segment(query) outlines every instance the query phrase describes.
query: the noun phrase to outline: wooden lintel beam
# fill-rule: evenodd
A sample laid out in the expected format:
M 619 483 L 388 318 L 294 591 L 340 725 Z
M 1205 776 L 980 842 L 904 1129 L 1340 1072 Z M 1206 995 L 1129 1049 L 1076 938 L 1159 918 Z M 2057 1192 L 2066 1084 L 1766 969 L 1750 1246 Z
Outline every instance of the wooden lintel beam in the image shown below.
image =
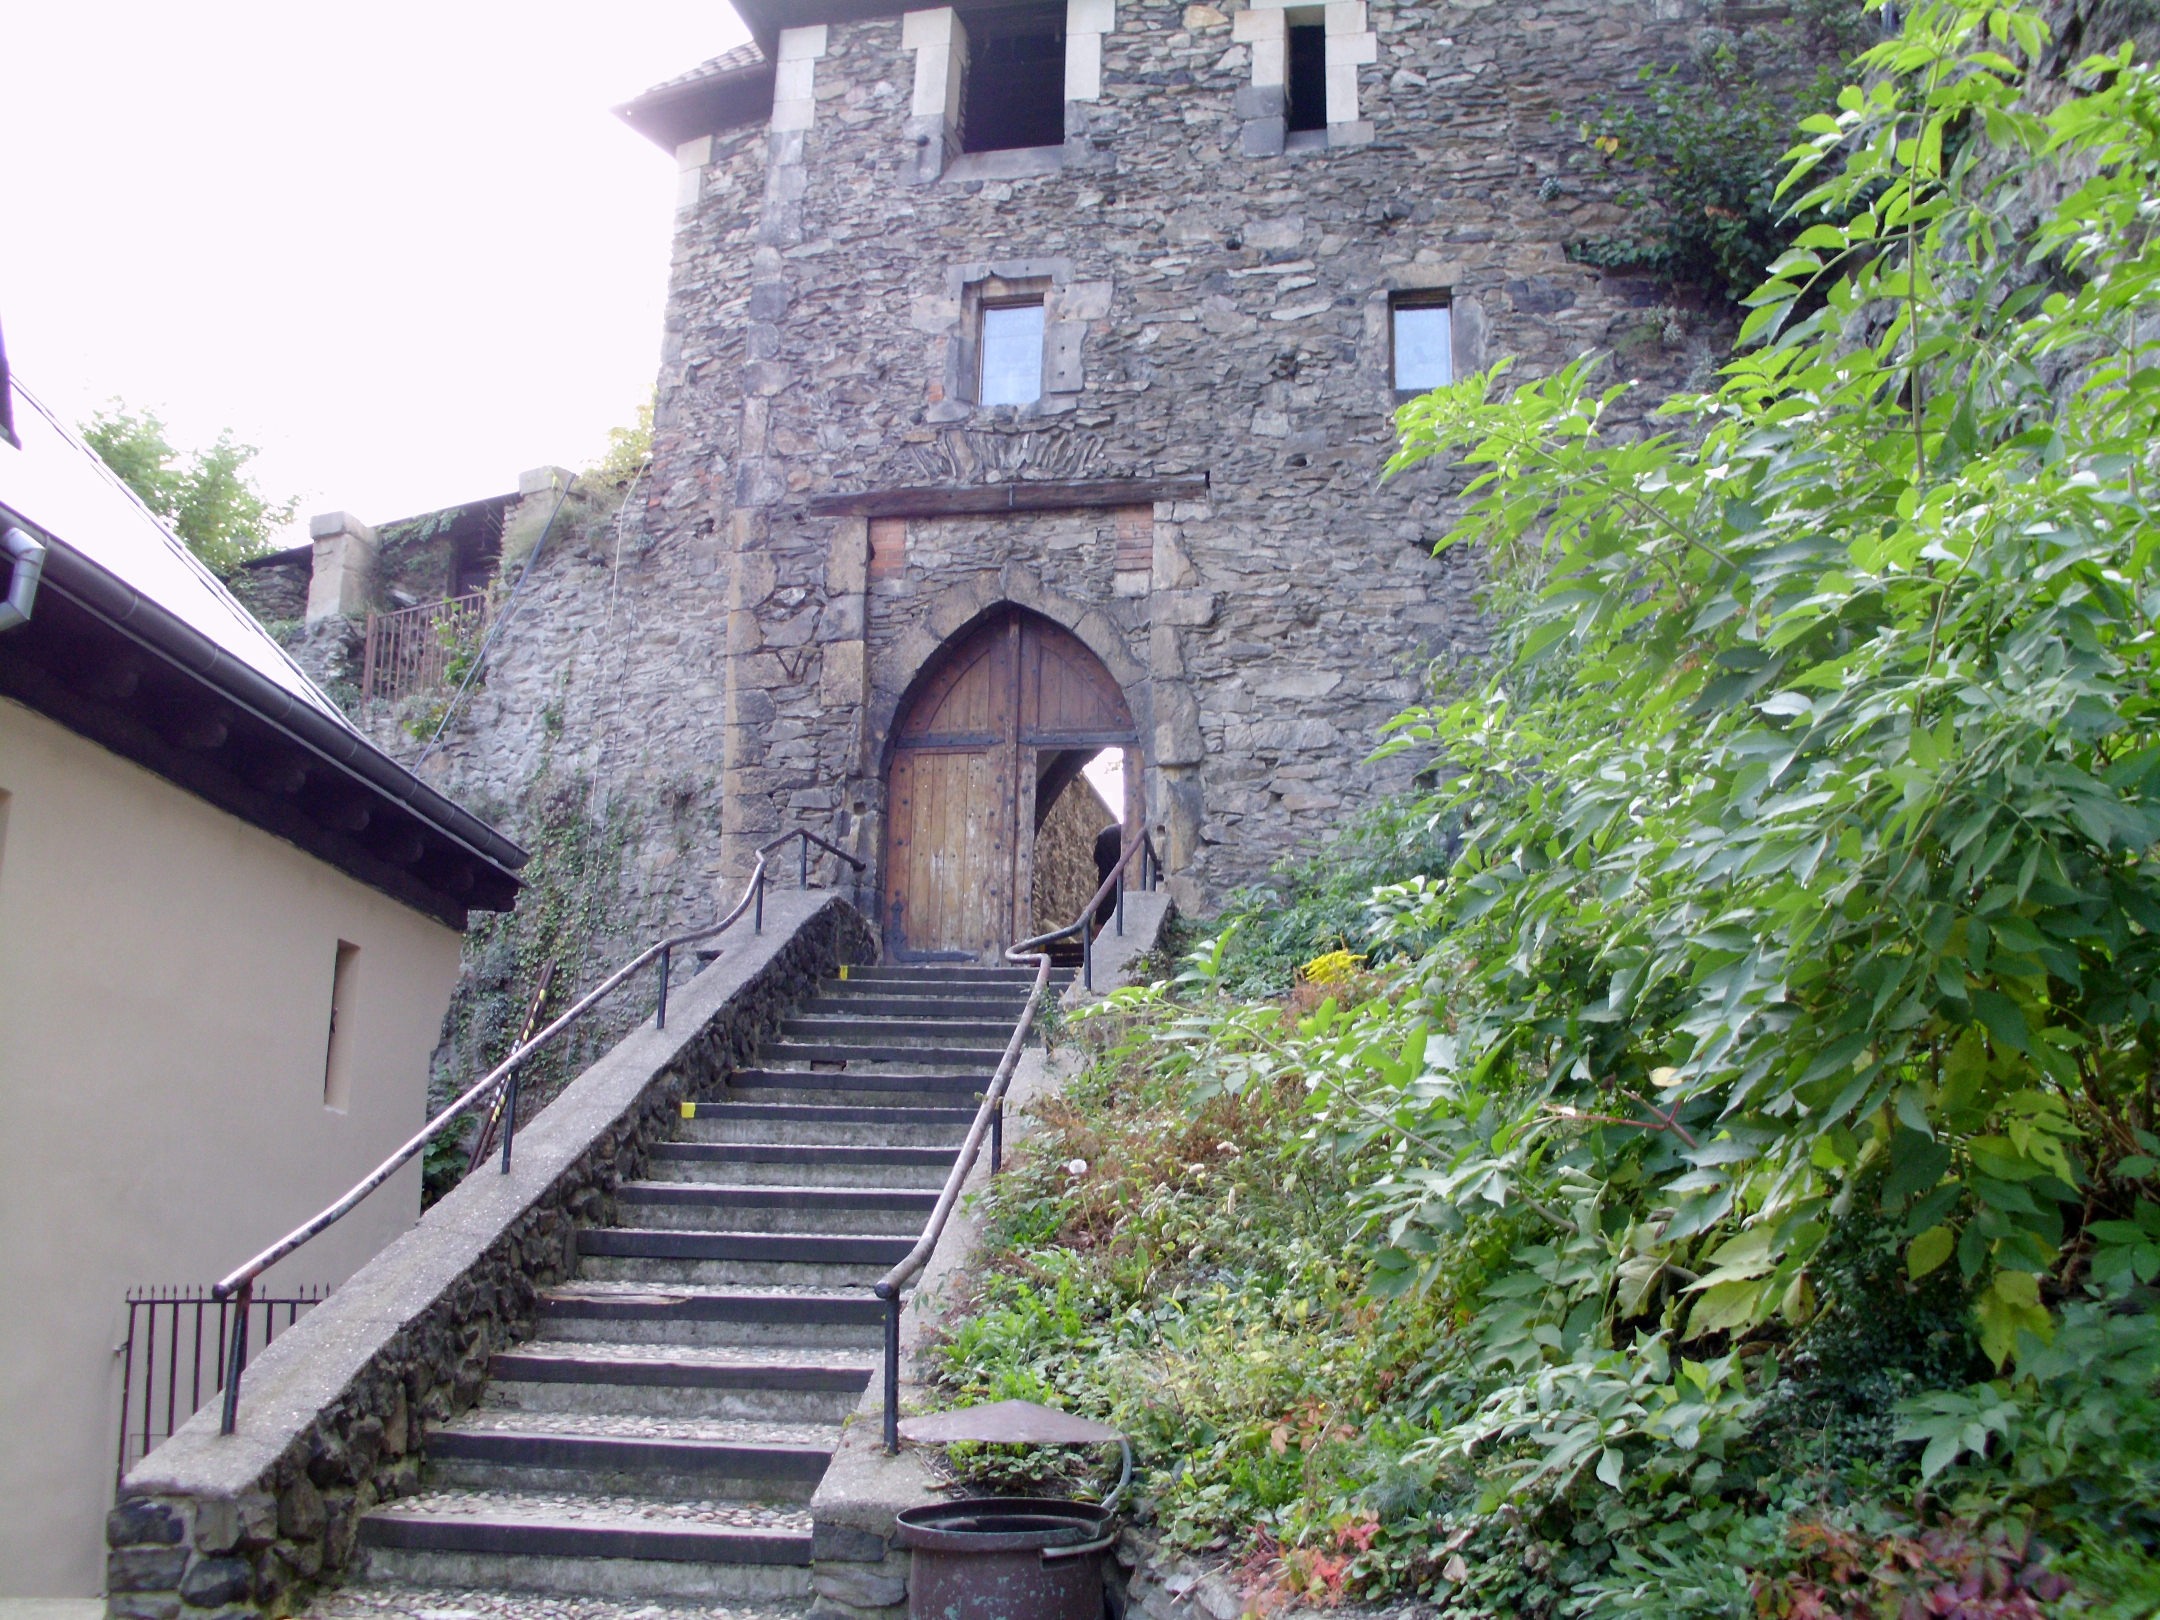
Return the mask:
M 813 516 L 862 517 L 957 516 L 1011 512 L 1107 508 L 1154 504 L 1158 501 L 1205 499 L 1210 488 L 1207 476 L 1067 481 L 1022 481 L 996 485 L 908 487 L 811 497 L 806 507 Z

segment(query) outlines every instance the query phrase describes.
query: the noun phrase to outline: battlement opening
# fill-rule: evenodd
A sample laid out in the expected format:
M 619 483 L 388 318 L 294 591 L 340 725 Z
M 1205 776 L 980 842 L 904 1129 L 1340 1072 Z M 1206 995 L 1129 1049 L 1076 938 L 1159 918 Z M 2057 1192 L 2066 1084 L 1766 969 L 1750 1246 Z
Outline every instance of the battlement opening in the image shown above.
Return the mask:
M 1065 5 L 1028 5 L 965 15 L 969 61 L 961 117 L 962 151 L 976 153 L 1059 145 L 1064 141 Z

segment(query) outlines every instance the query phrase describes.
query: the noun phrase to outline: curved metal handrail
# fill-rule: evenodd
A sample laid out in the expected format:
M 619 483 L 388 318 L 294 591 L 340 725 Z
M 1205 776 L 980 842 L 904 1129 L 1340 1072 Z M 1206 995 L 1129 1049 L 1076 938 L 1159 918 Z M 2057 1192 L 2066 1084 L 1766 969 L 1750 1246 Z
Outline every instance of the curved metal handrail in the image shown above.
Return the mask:
M 1084 983 L 1092 989 L 1092 933 L 1088 928 L 1101 906 L 1115 894 L 1117 926 L 1122 933 L 1126 870 L 1136 857 L 1142 857 L 1142 887 L 1152 891 L 1160 874 L 1160 862 L 1146 832 L 1126 849 L 1072 924 L 1021 941 L 1004 951 L 1006 960 L 1016 963 L 1033 960 L 1035 976 L 1029 996 L 923 1232 L 911 1250 L 874 1285 L 874 1293 L 886 1305 L 883 1404 L 883 1439 L 887 1453 L 898 1453 L 898 1384 L 901 1290 L 927 1264 L 978 1155 L 986 1132 L 992 1139 L 992 1174 L 1001 1168 L 1003 1102 L 1047 985 L 1052 961 L 1046 947 L 1077 934 L 1082 935 Z
M 808 887 L 810 845 L 815 844 L 862 872 L 867 863 L 809 830 L 799 827 L 758 848 L 753 871 L 737 904 L 715 924 L 657 941 L 615 971 L 446 1106 L 364 1178 L 317 1215 L 246 1262 L 213 1286 L 212 1296 L 219 1301 L 235 1296 L 244 1320 L 256 1278 L 343 1218 L 425 1149 L 429 1142 L 451 1123 L 499 1091 L 503 1096 L 501 1173 L 509 1173 L 516 1125 L 517 1071 L 526 1058 L 549 1044 L 615 991 L 655 961 L 661 965 L 654 1027 L 664 1030 L 668 987 L 674 949 L 716 937 L 755 906 L 755 929 L 760 931 L 769 855 L 794 838 L 802 840 L 800 883 Z M 220 1434 L 233 1434 L 236 1425 L 239 1385 L 245 1366 L 245 1335 L 235 1335 L 225 1382 Z

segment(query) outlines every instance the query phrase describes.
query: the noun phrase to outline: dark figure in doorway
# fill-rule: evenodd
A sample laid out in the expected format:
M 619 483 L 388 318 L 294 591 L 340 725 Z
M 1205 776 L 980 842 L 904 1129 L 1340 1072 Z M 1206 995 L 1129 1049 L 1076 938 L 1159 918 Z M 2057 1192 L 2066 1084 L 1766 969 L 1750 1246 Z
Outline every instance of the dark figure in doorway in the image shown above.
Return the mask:
M 1099 832 L 1094 843 L 1094 859 L 1098 875 L 1098 886 L 1109 879 L 1116 867 L 1123 852 L 1124 833 L 1121 826 L 1114 824 Z M 1109 922 L 1115 911 L 1115 893 L 1105 898 L 1096 906 L 1093 921 L 1097 932 Z

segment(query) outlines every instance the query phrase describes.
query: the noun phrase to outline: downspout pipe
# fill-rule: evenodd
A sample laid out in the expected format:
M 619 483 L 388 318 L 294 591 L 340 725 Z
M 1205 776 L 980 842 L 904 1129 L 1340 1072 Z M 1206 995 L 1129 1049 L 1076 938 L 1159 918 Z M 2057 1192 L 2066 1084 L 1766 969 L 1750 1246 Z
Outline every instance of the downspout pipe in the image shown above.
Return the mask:
M 24 529 L 10 525 L 0 536 L 0 548 L 11 561 L 12 571 L 6 599 L 0 601 L 0 634 L 29 622 L 43 571 L 47 548 Z

